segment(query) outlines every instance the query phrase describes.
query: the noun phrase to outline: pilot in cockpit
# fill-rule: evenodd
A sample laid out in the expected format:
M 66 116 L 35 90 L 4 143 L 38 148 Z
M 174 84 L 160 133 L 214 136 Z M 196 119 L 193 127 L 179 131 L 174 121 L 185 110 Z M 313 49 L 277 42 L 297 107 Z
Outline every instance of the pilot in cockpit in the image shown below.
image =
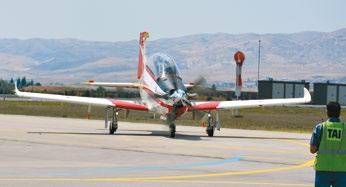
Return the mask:
M 152 55 L 149 61 L 149 68 L 153 70 L 153 74 L 156 80 L 156 81 L 164 91 L 174 92 L 176 90 L 181 87 L 181 80 L 178 69 L 175 62 L 172 58 L 165 54 L 159 53 Z
M 178 71 L 175 63 L 174 60 L 167 55 L 163 54 L 154 54 L 152 58 L 153 65 L 155 66 L 155 75 L 157 79 L 164 79 L 168 77 L 166 76 L 179 76 L 178 73 Z

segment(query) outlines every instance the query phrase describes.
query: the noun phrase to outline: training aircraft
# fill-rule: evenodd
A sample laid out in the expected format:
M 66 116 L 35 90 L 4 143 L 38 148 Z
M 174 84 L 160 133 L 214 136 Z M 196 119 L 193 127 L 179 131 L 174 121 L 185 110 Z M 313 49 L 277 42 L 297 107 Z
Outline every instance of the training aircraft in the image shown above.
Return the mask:
M 133 110 L 146 111 L 160 114 L 162 119 L 166 120 L 170 130 L 170 137 L 175 137 L 176 129 L 175 121 L 180 116 L 187 112 L 198 111 L 205 113 L 208 119 L 208 123 L 206 129 L 208 136 L 213 136 L 215 128 L 220 129 L 219 110 L 269 106 L 306 103 L 311 102 L 311 97 L 308 90 L 304 88 L 304 98 L 274 99 L 252 100 L 220 101 L 193 101 L 189 100 L 189 96 L 194 94 L 188 93 L 188 88 L 195 86 L 192 84 L 184 84 L 175 61 L 168 55 L 160 53 L 155 54 L 147 60 L 145 51 L 146 47 L 145 42 L 149 36 L 149 32 L 141 32 L 139 40 L 139 51 L 137 76 L 138 82 L 134 83 L 124 83 L 98 82 L 90 81 L 86 84 L 96 86 L 117 87 L 138 88 L 141 98 L 141 102 L 126 100 L 102 98 L 96 98 L 60 95 L 25 92 L 20 92 L 15 84 L 15 92 L 17 96 L 22 97 L 44 99 L 56 101 L 88 105 L 102 106 L 106 108 L 105 117 L 105 127 L 109 129 L 109 134 L 114 134 L 118 127 L 117 115 L 119 110 Z M 108 124 L 108 111 L 112 112 L 111 122 Z M 216 116 L 211 115 L 211 110 L 216 110 Z

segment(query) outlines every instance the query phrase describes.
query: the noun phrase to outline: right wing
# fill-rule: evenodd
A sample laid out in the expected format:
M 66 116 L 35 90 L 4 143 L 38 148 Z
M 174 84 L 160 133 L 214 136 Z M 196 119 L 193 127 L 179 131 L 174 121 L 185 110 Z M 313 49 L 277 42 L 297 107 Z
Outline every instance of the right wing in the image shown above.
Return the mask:
M 37 99 L 45 99 L 53 101 L 63 102 L 70 103 L 87 105 L 102 106 L 106 107 L 110 106 L 120 108 L 120 109 L 137 110 L 147 111 L 148 109 L 146 105 L 134 101 L 128 100 L 120 100 L 114 99 L 98 98 L 86 97 L 72 96 L 60 95 L 48 94 L 36 93 L 26 92 L 22 92 L 18 90 L 16 84 L 15 85 L 15 94 L 20 97 L 34 98 Z
M 213 110 L 223 109 L 244 108 L 249 108 L 265 106 L 281 106 L 285 105 L 294 104 L 309 103 L 311 100 L 311 96 L 309 92 L 305 87 L 304 90 L 304 98 L 273 99 L 251 100 L 247 100 L 225 101 L 208 101 L 196 102 L 192 102 L 192 106 L 190 110 Z

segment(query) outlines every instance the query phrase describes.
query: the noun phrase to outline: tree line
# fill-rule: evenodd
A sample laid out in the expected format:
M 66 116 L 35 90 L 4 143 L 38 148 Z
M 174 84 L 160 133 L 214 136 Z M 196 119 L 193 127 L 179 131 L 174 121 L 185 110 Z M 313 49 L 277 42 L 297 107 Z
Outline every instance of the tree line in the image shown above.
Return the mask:
M 117 88 L 115 89 L 105 89 L 104 87 L 100 86 L 99 87 L 92 89 L 65 89 L 63 94 L 66 95 L 76 96 L 91 97 L 110 98 L 136 98 L 140 97 L 138 90 L 130 89 Z
M 23 78 L 17 78 L 15 81 L 12 77 L 10 80 L 6 80 L 0 79 L 0 94 L 13 94 L 14 86 L 14 84 L 16 81 L 18 88 L 23 88 L 29 86 L 40 86 L 42 85 L 38 82 L 34 82 L 34 80 L 27 81 L 26 77 L 21 77 Z

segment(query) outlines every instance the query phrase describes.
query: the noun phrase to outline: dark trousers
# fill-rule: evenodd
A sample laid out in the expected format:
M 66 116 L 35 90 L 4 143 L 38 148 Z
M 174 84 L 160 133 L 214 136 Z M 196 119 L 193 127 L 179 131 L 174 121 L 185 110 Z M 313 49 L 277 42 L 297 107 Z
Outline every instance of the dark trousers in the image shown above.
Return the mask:
M 315 178 L 315 187 L 346 187 L 346 172 L 334 172 L 320 171 L 316 171 Z

